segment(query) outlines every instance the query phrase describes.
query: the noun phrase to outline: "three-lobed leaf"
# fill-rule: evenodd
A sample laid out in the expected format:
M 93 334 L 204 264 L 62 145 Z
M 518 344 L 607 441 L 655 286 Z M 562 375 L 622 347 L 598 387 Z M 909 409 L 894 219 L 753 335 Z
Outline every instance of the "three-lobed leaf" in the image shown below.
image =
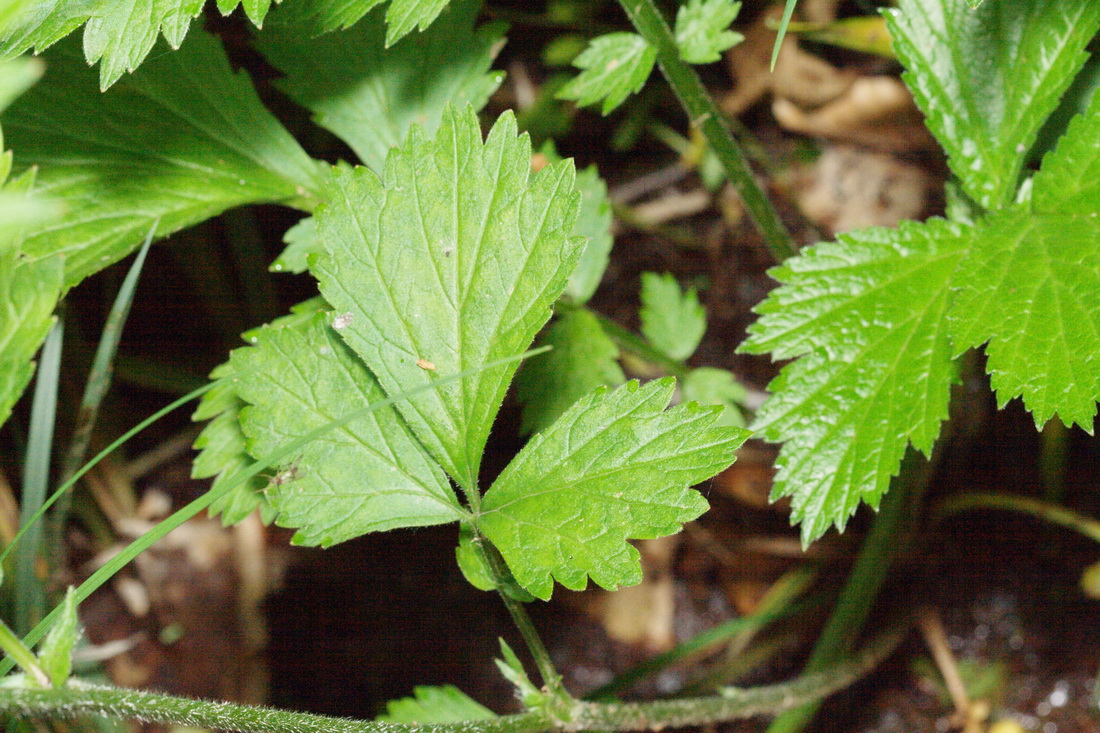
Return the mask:
M 574 61 L 574 65 L 582 70 L 580 74 L 565 85 L 557 94 L 558 98 L 573 100 L 584 107 L 602 101 L 601 113 L 606 115 L 615 109 L 631 94 L 638 92 L 650 75 L 656 60 L 656 50 L 641 35 L 625 32 L 618 32 L 604 35 L 593 39 L 588 46 Z
M 792 522 L 800 522 L 804 544 L 818 538 L 833 523 L 841 530 L 862 499 L 876 508 L 910 443 L 927 456 L 947 415 L 950 385 L 956 378 L 946 318 L 954 270 L 973 242 L 974 232 L 960 224 L 932 219 L 924 224 L 904 223 L 898 230 L 872 229 L 841 235 L 837 242 L 814 245 L 769 273 L 783 284 L 755 309 L 762 316 L 750 329 L 750 338 L 739 348 L 752 354 L 770 351 L 777 360 L 795 358 L 768 387 L 774 393 L 758 413 L 753 428 L 769 441 L 782 442 L 772 497 L 792 496 Z
M 722 52 L 744 40 L 744 36 L 737 32 L 729 30 L 730 25 L 741 10 L 741 2 L 734 0 L 689 0 L 677 10 L 674 32 L 675 40 L 683 60 L 692 64 L 704 64 L 719 61 Z
M 68 204 L 67 216 L 30 229 L 24 249 L 31 262 L 64 253 L 68 286 L 118 260 L 136 248 L 158 219 L 157 235 L 161 237 L 241 204 L 261 202 L 294 202 L 312 195 L 323 181 L 319 167 L 263 106 L 246 77 L 233 72 L 218 40 L 195 29 L 178 51 L 160 55 L 103 94 L 97 89 L 93 71 L 84 64 L 77 47 L 67 41 L 49 52 L 46 76 L 3 113 L 2 121 L 20 169 L 38 165 L 39 190 Z
M 663 379 L 640 385 L 633 381 L 611 392 L 601 387 L 577 402 L 551 426 L 534 437 L 501 474 L 484 496 L 477 526 L 500 551 L 519 584 L 539 598 L 549 599 L 555 579 L 569 589 L 582 589 L 589 578 L 608 590 L 641 581 L 638 551 L 626 540 L 654 538 L 678 532 L 682 524 L 701 515 L 709 507 L 703 495 L 689 487 L 708 479 L 731 464 L 747 430 L 712 427 L 722 408 L 685 404 L 666 410 L 675 389 L 674 379 Z
M 394 394 L 432 383 L 436 375 L 451 375 L 523 352 L 550 315 L 551 304 L 559 297 L 583 247 L 583 239 L 570 236 L 579 204 L 571 161 L 549 166 L 531 177 L 529 139 L 516 134 L 514 117 L 508 112 L 497 121 L 484 144 L 474 111 L 448 110 L 434 140 L 415 126 L 404 144 L 390 152 L 383 181 L 366 169 L 339 174 L 339 197 L 317 213 L 318 234 L 327 248 L 311 265 L 326 300 L 353 320 L 341 334 L 374 373 L 387 393 Z M 432 455 L 468 492 L 477 485 L 481 452 L 516 366 L 509 364 L 468 376 L 400 403 L 396 407 Z
M 1085 47 L 1100 28 L 1100 3 L 1071 0 L 1019 0 L 984 3 L 978 9 L 965 0 L 900 0 L 897 9 L 887 12 L 888 26 L 896 53 L 907 69 L 904 77 L 931 130 L 947 152 L 949 163 L 968 194 L 987 210 L 1009 204 L 1017 188 L 1026 153 L 1034 143 L 1037 133 L 1086 59 Z

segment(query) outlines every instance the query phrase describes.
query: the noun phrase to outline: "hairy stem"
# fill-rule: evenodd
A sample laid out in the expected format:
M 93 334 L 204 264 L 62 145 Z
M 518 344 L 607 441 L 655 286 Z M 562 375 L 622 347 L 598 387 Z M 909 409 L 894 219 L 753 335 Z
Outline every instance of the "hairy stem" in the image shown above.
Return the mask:
M 750 216 L 756 224 L 777 261 L 781 261 L 797 253 L 794 241 L 753 174 L 721 111 L 704 87 L 696 72 L 682 60 L 670 28 L 653 0 L 620 0 L 621 5 L 637 30 L 656 51 L 658 64 L 688 115 L 692 124 L 701 131 L 721 162 L 727 177 L 741 198 Z
M 523 603 L 509 595 L 503 588 L 509 575 L 504 561 L 498 550 L 486 538 L 479 536 L 475 539 L 481 543 L 500 597 L 508 610 L 535 663 L 546 689 L 559 700 L 572 702 L 572 698 L 565 689 L 560 674 L 557 670 L 548 652 Z
M 446 724 L 414 725 L 352 720 L 226 703 L 205 701 L 70 681 L 63 687 L 45 690 L 0 687 L 0 714 L 57 719 L 99 714 L 147 722 L 195 726 L 230 731 L 267 733 L 535 733 L 558 730 L 562 731 L 599 730 L 609 731 L 650 730 L 715 723 L 773 713 L 822 698 L 854 682 L 884 660 L 903 639 L 908 628 L 908 623 L 897 623 L 867 647 L 858 657 L 832 668 L 828 673 L 801 677 L 788 682 L 752 688 L 727 688 L 721 696 L 640 703 L 607 703 L 575 702 L 571 721 L 566 727 L 555 723 L 545 713 L 537 711 L 482 720 Z

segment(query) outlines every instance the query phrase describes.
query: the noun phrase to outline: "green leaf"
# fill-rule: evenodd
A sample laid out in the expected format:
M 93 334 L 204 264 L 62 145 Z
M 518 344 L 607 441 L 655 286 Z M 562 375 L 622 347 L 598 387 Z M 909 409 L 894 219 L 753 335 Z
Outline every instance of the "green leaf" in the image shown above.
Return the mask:
M 280 469 L 265 491 L 269 501 L 278 513 L 277 524 L 298 528 L 294 543 L 326 546 L 375 531 L 452 522 L 466 516 L 440 467 L 425 453 L 391 406 L 378 409 L 305 446 L 300 457 Z M 335 326 L 348 327 L 347 321 L 324 311 L 294 325 L 260 328 L 254 346 L 233 351 L 230 362 L 237 374 L 235 391 L 249 406 L 241 410 L 240 419 L 251 456 L 264 457 L 289 441 L 385 397 L 372 375 L 336 334 Z
M 376 718 L 380 722 L 400 723 L 410 725 L 441 724 L 488 719 L 497 717 L 495 713 L 475 701 L 456 687 L 449 685 L 440 686 L 418 686 L 414 688 L 414 696 L 391 701 L 387 703 L 386 713 Z
M 565 292 L 578 305 L 588 301 L 598 288 L 609 261 L 613 240 L 611 233 L 612 211 L 606 185 L 594 165 L 577 173 L 576 186 L 581 195 L 581 206 L 573 233 L 587 238 L 587 244 L 575 269 L 570 276 Z
M 706 311 L 699 303 L 695 290 L 682 291 L 674 276 L 668 273 L 663 275 L 647 272 L 642 274 L 641 307 L 640 314 L 643 333 L 653 346 L 674 360 L 685 360 L 694 353 L 706 331 Z
M 388 151 L 403 141 L 413 123 L 420 123 L 430 135 L 438 129 L 447 103 L 482 108 L 504 78 L 503 72 L 489 70 L 505 29 L 498 23 L 475 29 L 479 0 L 456 0 L 430 29 L 385 48 L 386 27 L 380 10 L 372 13 L 351 28 L 312 39 L 299 24 L 280 22 L 285 10 L 273 15 L 266 29 L 257 36 L 257 46 L 269 61 L 287 75 L 278 85 L 293 99 L 313 112 L 315 121 L 344 140 L 367 166 L 381 174 Z
M 549 599 L 555 579 L 569 589 L 584 589 L 588 577 L 607 590 L 642 581 L 639 553 L 625 540 L 654 538 L 676 533 L 682 524 L 699 516 L 709 507 L 701 494 L 688 488 L 711 477 L 733 463 L 736 449 L 748 434 L 744 429 L 712 427 L 722 409 L 688 404 L 665 410 L 675 390 L 675 381 L 668 377 L 642 386 L 633 381 L 611 392 L 601 387 L 576 403 L 551 427 L 535 436 L 508 466 L 485 495 L 477 522 L 482 532 L 499 549 L 520 585 L 539 598 Z
M 4 423 L 32 377 L 34 370 L 33 358 L 54 322 L 53 312 L 61 295 L 64 266 L 63 257 L 56 256 L 30 262 L 20 255 L 23 225 L 35 222 L 46 209 L 29 196 L 35 181 L 33 170 L 14 180 L 4 183 L 11 161 L 11 153 L 2 153 L 0 160 L 0 212 L 11 206 L 14 215 L 0 217 L 0 424 Z
M 29 232 L 25 249 L 31 261 L 62 253 L 66 255 L 66 285 L 71 285 L 134 251 L 159 218 L 157 235 L 161 237 L 241 204 L 260 202 L 293 202 L 321 185 L 320 165 L 308 157 L 284 128 L 264 109 L 245 76 L 233 73 L 219 41 L 196 29 L 177 53 L 162 53 L 104 94 L 97 90 L 91 70 L 84 65 L 74 44 L 66 41 L 49 54 L 46 76 L 2 115 L 4 126 L 21 168 L 38 165 L 41 190 L 69 205 L 68 215 Z
M 685 62 L 693 64 L 704 64 L 718 61 L 721 57 L 721 53 L 744 40 L 744 35 L 727 29 L 741 10 L 741 3 L 733 0 L 688 0 L 687 5 L 681 5 L 677 13 L 675 24 L 675 38 L 681 57 Z
M 516 137 L 514 117 L 508 112 L 497 121 L 483 145 L 476 115 L 468 106 L 465 111 L 448 110 L 435 140 L 415 126 L 404 144 L 390 152 L 383 182 L 367 169 L 337 174 L 338 198 L 317 212 L 318 234 L 328 249 L 310 264 L 326 299 L 340 313 L 348 313 L 353 321 L 341 334 L 391 395 L 431 383 L 436 375 L 450 375 L 523 352 L 550 315 L 552 302 L 560 295 L 583 247 L 583 239 L 570 237 L 579 204 L 571 161 L 549 166 L 530 179 L 530 145 L 527 136 Z M 513 363 L 474 374 L 396 404 L 398 409 L 428 450 L 466 490 L 474 490 L 486 438 L 516 367 Z
M 1056 413 L 1068 426 L 1076 423 L 1091 432 L 1100 392 L 1100 371 L 1095 364 L 1100 347 L 1100 227 L 1096 217 L 1100 206 L 1100 151 L 1095 143 L 1100 136 L 1100 94 L 1095 94 L 1087 112 L 1073 120 L 1057 148 L 1046 156 L 1033 184 L 1031 205 L 1021 205 L 996 213 L 980 223 L 973 249 L 960 266 L 957 280 L 959 284 L 949 319 L 957 353 L 986 342 L 987 365 L 1000 407 L 1020 395 L 1040 427 Z
M 1086 59 L 1085 47 L 1100 28 L 1100 3 L 1071 0 L 1018 0 L 987 3 L 974 10 L 963 0 L 900 0 L 897 10 L 887 12 L 888 26 L 898 58 L 908 69 L 904 76 L 932 131 L 948 153 L 950 166 L 969 195 L 986 209 L 999 208 L 1013 200 L 1023 164 L 1039 130 Z
M 629 95 L 639 91 L 649 76 L 656 60 L 656 50 L 637 34 L 619 32 L 604 35 L 593 39 L 588 46 L 572 63 L 583 71 L 559 91 L 558 98 L 574 100 L 581 106 L 591 105 L 603 100 L 601 111 L 605 116 L 618 107 Z
M 299 0 L 286 3 L 286 17 L 302 25 L 305 32 L 314 35 L 352 26 L 371 9 L 381 4 L 384 0 Z M 429 27 L 451 0 L 390 0 L 385 16 L 388 27 L 386 45 L 392 45 L 416 28 L 423 31 Z
M 99 87 L 105 91 L 125 73 L 134 71 L 148 55 L 161 35 L 173 49 L 179 48 L 187 34 L 191 21 L 201 13 L 204 0 L 39 0 L 29 9 L 25 10 L 7 31 L 0 47 L 0 58 L 13 58 L 33 48 L 38 54 L 85 24 L 83 40 L 84 56 L 89 66 L 101 61 Z M 245 10 L 254 23 L 261 24 L 271 0 L 244 0 Z M 217 0 L 222 14 L 227 14 L 240 4 L 240 0 Z
M 459 542 L 456 552 L 457 563 L 464 576 L 471 585 L 483 591 L 500 590 L 516 600 L 525 603 L 535 600 L 533 596 L 519 586 L 510 572 L 506 572 L 505 576 L 499 584 L 494 577 L 482 544 L 474 541 L 472 526 L 464 522 L 460 527 Z
M 316 235 L 316 220 L 311 216 L 300 220 L 284 234 L 283 241 L 286 246 L 283 251 L 273 262 L 269 269 L 273 272 L 287 272 L 298 274 L 305 272 L 308 268 L 308 255 L 322 251 L 323 247 Z
M 772 498 L 793 497 L 792 521 L 802 523 L 802 540 L 807 544 L 822 535 L 831 523 L 842 529 L 862 499 L 876 509 L 909 443 L 928 455 L 947 415 L 950 385 L 956 378 L 946 318 L 953 273 L 974 234 L 963 225 L 932 219 L 924 224 L 903 223 L 899 229 L 870 229 L 841 236 L 836 243 L 816 244 L 769 273 L 782 284 L 756 310 L 762 317 L 750 327 L 750 337 L 739 349 L 752 353 L 771 352 L 774 359 L 794 359 L 768 387 L 773 394 L 758 413 L 753 428 L 769 441 L 782 443 Z
M 247 451 L 246 439 L 239 422 L 239 412 L 245 405 L 229 383 L 224 383 L 213 388 L 203 396 L 196 411 L 192 416 L 193 421 L 210 420 L 196 439 L 193 447 L 199 451 L 192 464 L 191 477 L 198 479 L 214 477 L 210 490 L 217 491 L 226 483 L 234 480 L 237 473 L 247 469 L 254 461 Z M 253 510 L 260 508 L 262 521 L 267 524 L 274 520 L 275 512 L 262 493 L 268 483 L 264 477 L 256 476 L 244 482 L 215 501 L 207 511 L 212 516 L 221 516 L 223 523 L 228 526 L 244 520 Z M 210 379 L 220 379 L 234 374 L 232 364 L 226 363 L 215 368 L 210 375 Z
M 548 693 L 540 689 L 531 682 L 522 664 L 515 653 L 503 638 L 498 638 L 503 658 L 493 660 L 503 677 L 515 687 L 515 693 L 525 708 L 531 710 L 543 708 L 548 700 Z
M 192 477 L 198 479 L 215 477 L 209 491 L 216 492 L 226 483 L 234 482 L 237 472 L 248 470 L 255 460 L 248 452 L 246 438 L 239 421 L 239 412 L 246 405 L 238 396 L 232 383 L 227 381 L 215 386 L 204 395 L 192 417 L 193 421 L 210 420 L 192 446 L 199 451 L 192 464 Z M 239 523 L 256 508 L 260 509 L 262 521 L 267 525 L 275 519 L 275 511 L 263 493 L 271 481 L 261 475 L 247 480 L 213 502 L 207 511 L 212 516 L 220 515 L 225 526 Z M 327 307 L 322 298 L 317 297 L 292 306 L 291 313 L 274 320 L 267 326 L 271 328 L 300 327 Z M 232 376 L 235 372 L 232 362 L 226 362 L 215 368 L 210 375 L 210 379 L 221 379 Z M 254 329 L 242 335 L 247 343 L 256 343 L 261 329 Z
M 516 382 L 517 397 L 523 406 L 521 430 L 526 433 L 538 432 L 548 427 L 575 402 L 599 386 L 617 386 L 627 380 L 618 362 L 619 352 L 615 344 L 605 333 L 596 316 L 586 310 L 576 309 L 567 311 L 556 320 L 540 340 L 540 344 L 554 347 L 549 352 L 530 358 L 520 370 Z
M 1100 369 L 1096 368 L 1100 345 L 1100 226 L 1095 217 L 1095 203 L 1092 214 L 1037 214 L 1022 206 L 996 213 L 979 225 L 972 251 L 960 265 L 957 280 L 959 284 L 950 313 L 950 327 L 956 353 L 986 343 L 987 367 L 1000 407 L 1019 395 L 1040 427 L 1056 413 L 1066 425 L 1079 424 L 1090 434 L 1100 392 Z
M 41 60 L 23 57 L 0 63 L 0 111 L 6 109 L 14 99 L 31 87 L 41 76 L 45 68 Z
M 690 371 L 681 384 L 683 401 L 694 401 L 704 405 L 723 405 L 724 411 L 715 425 L 745 427 L 745 421 L 739 406 L 747 395 L 747 389 L 737 381 L 732 373 L 724 369 L 701 367 Z
M 80 635 L 80 629 L 77 613 L 77 606 L 74 587 L 70 586 L 61 607 L 61 614 L 49 631 L 39 648 L 38 657 L 43 671 L 49 676 L 52 686 L 60 688 L 70 676 L 72 667 L 71 658 L 72 651 Z

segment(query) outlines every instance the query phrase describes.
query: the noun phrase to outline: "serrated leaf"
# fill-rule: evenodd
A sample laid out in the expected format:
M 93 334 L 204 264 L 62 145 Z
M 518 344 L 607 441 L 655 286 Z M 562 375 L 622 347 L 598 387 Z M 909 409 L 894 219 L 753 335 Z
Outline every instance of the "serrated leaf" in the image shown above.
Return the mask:
M 483 145 L 477 117 L 468 106 L 464 111 L 448 110 L 435 140 L 415 126 L 404 144 L 390 153 L 383 182 L 367 169 L 338 174 L 338 198 L 317 212 L 318 233 L 328 250 L 311 261 L 323 295 L 338 313 L 350 313 L 354 322 L 340 333 L 365 362 L 388 393 L 394 394 L 430 383 L 436 375 L 450 375 L 525 351 L 550 314 L 550 307 L 563 290 L 583 246 L 583 239 L 570 237 L 579 204 L 571 162 L 549 166 L 530 178 L 530 143 L 525 135 L 517 138 L 514 117 L 508 112 L 499 119 Z M 466 490 L 475 488 L 485 441 L 516 366 L 512 363 L 463 378 L 400 403 L 396 406 L 428 450 Z
M 196 422 L 210 420 L 192 446 L 199 451 L 192 464 L 192 477 L 199 479 L 214 477 L 210 492 L 216 492 L 227 482 L 234 482 L 238 472 L 248 469 L 254 461 L 247 449 L 247 441 L 239 421 L 239 412 L 246 405 L 237 395 L 233 382 L 225 381 L 205 393 L 191 419 Z M 226 526 L 240 522 L 259 507 L 263 523 L 268 524 L 274 520 L 275 512 L 263 493 L 270 480 L 262 475 L 250 478 L 215 500 L 207 510 L 211 516 L 220 516 Z M 302 326 L 325 308 L 326 304 L 319 296 L 293 306 L 290 313 L 274 320 L 268 325 L 272 328 Z M 226 362 L 215 368 L 210 375 L 210 379 L 227 379 L 235 373 L 231 362 Z M 259 329 L 255 329 L 242 335 L 246 342 L 253 343 L 258 339 Z
M 753 428 L 769 441 L 782 443 L 772 498 L 793 497 L 792 522 L 800 522 L 805 545 L 822 535 L 831 523 L 842 529 L 862 500 L 876 508 L 899 466 L 908 443 L 928 455 L 947 415 L 949 387 L 956 377 L 945 317 L 954 270 L 970 245 L 974 233 L 963 225 L 932 219 L 925 224 L 905 223 L 898 229 L 870 229 L 840 236 L 837 242 L 814 245 L 770 272 L 782 284 L 755 310 L 761 315 L 740 350 L 755 353 L 771 352 L 774 359 L 794 359 L 768 387 L 773 394 L 758 413 Z
M 653 538 L 672 534 L 709 508 L 704 497 L 690 488 L 729 466 L 748 432 L 737 428 L 712 428 L 721 410 L 689 404 L 666 410 L 675 388 L 674 379 L 662 379 L 642 386 L 633 381 L 611 392 L 601 387 L 580 400 L 549 428 L 535 436 L 502 473 L 484 498 L 477 526 L 501 552 L 518 583 L 538 598 L 549 599 L 555 579 L 569 589 L 584 589 L 588 578 L 608 590 L 642 581 L 639 553 L 625 540 Z
M 702 367 L 691 370 L 681 383 L 681 390 L 684 401 L 694 401 L 704 405 L 719 405 L 725 408 L 715 425 L 745 427 L 745 421 L 739 405 L 747 395 L 747 389 L 735 379 L 734 375 L 727 370 L 709 367 Z
M 297 528 L 294 543 L 327 546 L 376 531 L 453 522 L 465 516 L 442 470 L 423 450 L 392 407 L 386 405 L 306 445 L 300 457 L 282 468 L 266 489 L 267 498 L 278 513 L 277 524 Z M 249 406 L 241 410 L 240 419 L 251 456 L 266 456 L 287 442 L 386 397 L 363 363 L 348 349 L 331 325 L 336 316 L 321 312 L 308 321 L 294 325 L 259 329 L 254 346 L 234 351 L 230 360 L 237 375 L 235 391 Z
M 741 3 L 733 0 L 688 0 L 687 4 L 681 6 L 677 12 L 674 31 L 676 44 L 684 61 L 691 64 L 705 64 L 720 61 L 721 53 L 744 40 L 744 35 L 727 29 L 737 16 L 741 8 Z
M 540 340 L 539 345 L 552 345 L 551 351 L 530 358 L 519 371 L 516 382 L 516 395 L 522 406 L 522 431 L 526 433 L 541 431 L 549 426 L 576 401 L 599 386 L 616 386 L 625 382 L 626 378 L 617 361 L 619 354 L 617 346 L 605 333 L 597 318 L 588 311 L 577 309 L 567 311 L 556 320 Z
M 987 3 L 974 10 L 963 0 L 900 0 L 897 10 L 888 11 L 888 27 L 899 59 L 908 69 L 904 76 L 932 131 L 948 153 L 950 166 L 969 195 L 988 210 L 1002 206 L 1013 200 L 1025 158 L 1040 128 L 1086 59 L 1085 47 L 1100 28 L 1100 3 L 1071 0 L 1021 0 Z
M 21 169 L 38 164 L 40 190 L 68 204 L 68 215 L 28 232 L 25 250 L 32 261 L 63 252 L 66 256 L 66 284 L 71 285 L 134 251 L 157 220 L 159 238 L 241 204 L 261 202 L 293 202 L 319 187 L 323 179 L 318 163 L 310 159 L 278 121 L 265 110 L 245 76 L 233 73 L 219 41 L 196 29 L 178 51 L 159 55 L 105 93 L 97 91 L 92 70 L 85 66 L 72 42 L 63 43 L 49 53 L 47 75 L 3 114 L 3 124 Z
M 950 314 L 950 325 L 957 352 L 986 342 L 987 366 L 1000 407 L 1019 395 L 1040 426 L 1056 414 L 1068 425 L 1076 423 L 1091 432 L 1100 392 L 1100 253 L 1100 225 L 1096 218 L 1100 205 L 1100 151 L 1095 143 L 1100 136 L 1100 92 L 1082 115 L 1073 120 L 1055 150 L 1047 155 L 1033 181 L 1031 203 L 995 213 L 979 224 L 975 245 L 959 267 L 958 286 Z
M 4 182 L 10 162 L 10 153 L 2 153 L 0 160 L 0 208 L 9 203 L 16 209 L 16 216 L 0 217 L 0 424 L 4 423 L 32 377 L 34 369 L 33 359 L 54 321 L 53 312 L 61 295 L 64 266 L 63 259 L 60 255 L 28 263 L 20 254 L 24 225 L 38 222 L 35 214 L 45 211 L 40 207 L 36 208 L 30 194 L 34 184 L 34 171 L 29 171 L 13 181 Z
M 183 43 L 191 22 L 202 12 L 203 0 L 38 0 L 6 29 L 0 49 L 0 58 L 12 58 L 32 49 L 38 54 L 85 24 L 83 43 L 84 55 L 89 66 L 100 62 L 100 88 L 106 90 L 125 73 L 134 71 L 153 49 L 160 34 L 174 50 Z M 244 0 L 247 14 L 254 23 L 261 24 L 271 0 Z M 218 7 L 224 15 L 231 12 L 242 0 L 218 0 Z
M 303 30 L 310 34 L 315 35 L 352 26 L 370 10 L 384 2 L 384 0 L 301 0 L 286 4 L 286 16 L 303 25 Z M 416 28 L 422 31 L 428 28 L 452 0 L 390 0 L 386 13 L 388 28 L 386 40 L 387 45 L 392 45 Z
M 706 311 L 699 303 L 695 290 L 691 288 L 685 292 L 681 289 L 674 276 L 669 273 L 663 275 L 647 272 L 642 274 L 641 306 L 640 313 L 642 332 L 652 345 L 672 359 L 683 360 L 691 356 L 698 346 L 706 330 Z
M 61 607 L 61 613 L 50 629 L 39 648 L 38 657 L 42 669 L 48 676 L 53 687 L 61 687 L 69 677 L 72 669 L 71 654 L 80 634 L 75 589 L 70 586 Z
M 324 250 L 316 235 L 316 220 L 310 216 L 300 220 L 284 234 L 283 241 L 286 246 L 280 255 L 273 262 L 269 269 L 273 272 L 287 272 L 300 275 L 308 269 L 308 255 Z
M 504 78 L 503 72 L 489 70 L 505 29 L 498 23 L 475 28 L 479 0 L 456 0 L 431 28 L 385 48 L 386 25 L 381 11 L 373 12 L 349 29 L 311 38 L 299 24 L 280 22 L 285 11 L 274 14 L 267 28 L 257 36 L 257 45 L 271 63 L 287 75 L 278 85 L 293 99 L 313 112 L 315 121 L 347 142 L 366 166 L 381 174 L 388 150 L 401 143 L 414 123 L 422 125 L 428 134 L 436 133 L 446 104 L 469 105 L 480 111 Z
M 410 725 L 442 724 L 478 720 L 483 720 L 497 717 L 495 713 L 475 701 L 452 684 L 440 686 L 418 686 L 414 688 L 414 695 L 388 702 L 385 714 L 375 719 L 380 722 L 399 723 Z
M 196 439 L 193 447 L 199 451 L 192 464 L 191 477 L 198 479 L 214 477 L 210 490 L 217 491 L 227 482 L 234 480 L 237 473 L 246 469 L 254 462 L 246 448 L 246 439 L 239 422 L 239 412 L 246 404 L 238 397 L 231 384 L 222 384 L 214 387 L 203 396 L 196 411 L 192 416 L 193 421 L 210 420 Z M 254 476 L 219 498 L 207 509 L 210 516 L 220 516 L 224 525 L 232 525 L 242 521 L 255 509 L 260 508 L 262 521 L 268 525 L 276 514 L 262 493 L 269 481 L 261 476 Z M 225 363 L 214 369 L 210 375 L 211 379 L 220 379 L 233 375 L 232 365 Z
M 656 50 L 637 34 L 620 32 L 603 35 L 593 39 L 585 50 L 572 63 L 583 71 L 557 93 L 558 98 L 573 100 L 583 107 L 603 100 L 601 111 L 605 116 L 616 108 L 631 94 L 638 92 L 648 78 L 656 60 Z
M 612 211 L 606 185 L 595 166 L 590 166 L 577 173 L 576 186 L 581 195 L 581 205 L 573 234 L 587 238 L 587 243 L 578 263 L 570 277 L 565 292 L 578 305 L 588 301 L 598 288 L 608 264 L 613 241 L 611 233 Z

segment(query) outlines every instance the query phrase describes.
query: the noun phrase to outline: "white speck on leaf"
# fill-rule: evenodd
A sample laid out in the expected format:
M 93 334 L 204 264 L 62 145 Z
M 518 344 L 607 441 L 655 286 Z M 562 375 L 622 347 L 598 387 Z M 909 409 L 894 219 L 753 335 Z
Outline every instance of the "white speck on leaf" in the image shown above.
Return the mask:
M 353 315 L 351 312 L 346 312 L 336 316 L 333 321 L 332 325 L 334 329 L 339 330 L 345 329 L 352 323 Z

